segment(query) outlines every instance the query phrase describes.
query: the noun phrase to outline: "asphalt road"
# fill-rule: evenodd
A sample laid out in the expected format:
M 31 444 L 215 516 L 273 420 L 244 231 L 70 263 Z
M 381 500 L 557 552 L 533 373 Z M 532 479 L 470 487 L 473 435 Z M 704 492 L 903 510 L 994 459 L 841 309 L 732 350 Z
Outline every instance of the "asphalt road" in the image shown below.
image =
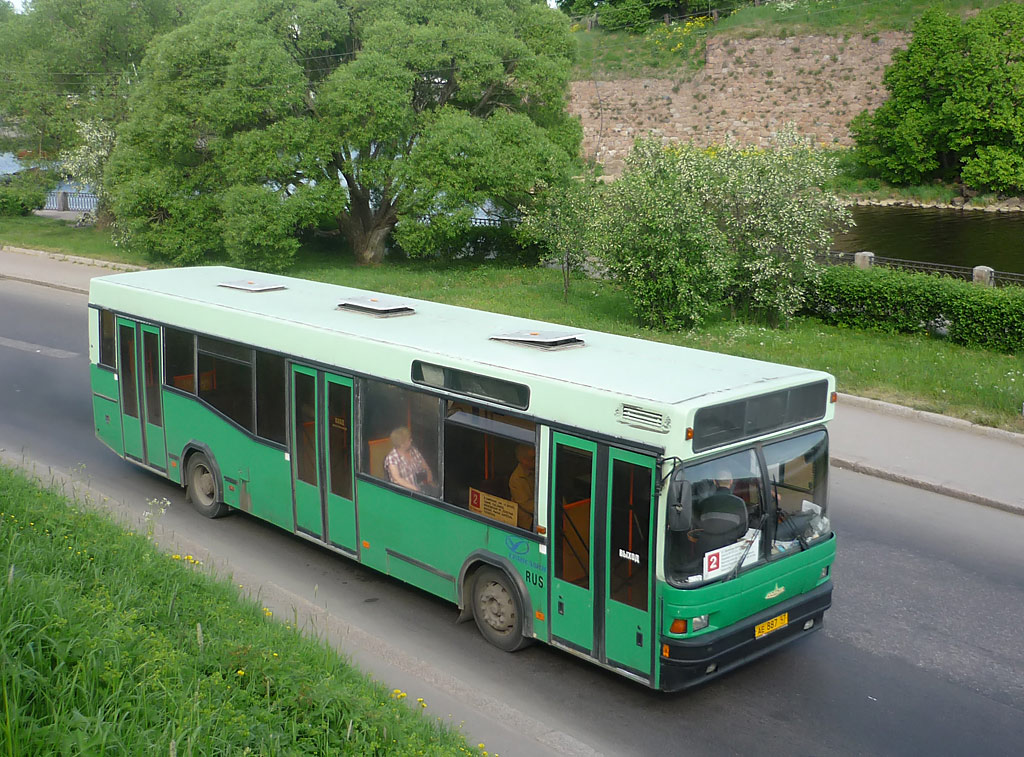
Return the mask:
M 108 506 L 136 524 L 153 499 L 168 498 L 173 504 L 159 522 L 163 543 L 183 545 L 257 596 L 280 617 L 292 617 L 337 645 L 373 676 L 428 702 L 427 713 L 462 726 L 470 739 L 505 757 L 548 754 L 677 755 L 780 754 L 787 755 L 1018 754 L 1024 733 L 1024 518 L 844 471 L 832 470 L 831 516 L 839 536 L 834 601 L 823 632 L 693 692 L 670 696 L 651 692 L 549 647 L 535 646 L 510 656 L 484 643 L 472 623 L 456 624 L 454 607 L 241 514 L 210 522 L 191 510 L 176 487 L 117 458 L 92 437 L 84 296 L 0 279 L 0 456 L 33 464 L 40 475 L 70 474 L 82 490 L 109 497 Z

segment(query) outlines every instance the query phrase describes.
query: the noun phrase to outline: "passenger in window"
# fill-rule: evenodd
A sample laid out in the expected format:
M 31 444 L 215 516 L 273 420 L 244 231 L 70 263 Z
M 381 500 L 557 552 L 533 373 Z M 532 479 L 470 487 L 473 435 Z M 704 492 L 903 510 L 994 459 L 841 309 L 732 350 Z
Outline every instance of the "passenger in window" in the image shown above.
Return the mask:
M 521 528 L 532 530 L 535 510 L 535 450 L 531 445 L 519 444 L 516 448 L 517 465 L 510 476 L 508 484 L 511 498 L 518 506 L 517 525 Z
M 429 466 L 420 452 L 413 444 L 410 430 L 406 426 L 395 428 L 390 435 L 393 448 L 385 457 L 384 466 L 389 480 L 405 488 L 436 496 L 438 490 Z

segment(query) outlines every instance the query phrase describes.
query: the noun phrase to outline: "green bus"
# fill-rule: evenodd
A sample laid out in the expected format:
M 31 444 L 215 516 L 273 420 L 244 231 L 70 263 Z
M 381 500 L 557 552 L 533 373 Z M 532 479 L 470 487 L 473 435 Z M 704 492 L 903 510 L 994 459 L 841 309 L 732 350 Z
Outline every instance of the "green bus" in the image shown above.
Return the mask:
M 91 380 L 96 436 L 119 456 L 180 484 L 199 513 L 212 518 L 238 509 L 457 604 L 461 621 L 473 618 L 486 640 L 509 652 L 538 639 L 656 689 L 673 691 L 699 684 L 820 628 L 831 599 L 835 539 L 827 515 L 828 436 L 836 396 L 833 376 L 824 373 L 368 291 L 224 267 L 202 267 L 124 273 L 92 279 L 89 309 Z

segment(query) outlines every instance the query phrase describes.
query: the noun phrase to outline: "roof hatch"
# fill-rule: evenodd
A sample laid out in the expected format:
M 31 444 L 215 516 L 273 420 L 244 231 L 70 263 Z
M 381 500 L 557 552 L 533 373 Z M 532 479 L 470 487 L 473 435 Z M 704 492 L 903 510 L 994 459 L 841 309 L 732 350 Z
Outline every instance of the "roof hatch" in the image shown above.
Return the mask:
M 274 281 L 255 279 L 238 279 L 240 280 L 227 281 L 219 283 L 218 286 L 228 288 L 235 289 L 257 293 L 287 289 L 285 285 Z
M 337 307 L 338 310 L 354 312 L 380 318 L 410 315 L 415 313 L 415 309 L 400 300 L 378 296 L 366 296 L 346 299 L 340 302 Z
M 532 331 L 524 330 L 491 336 L 491 340 L 507 342 L 524 346 L 550 351 L 584 346 L 585 342 L 580 334 L 571 332 L 549 331 Z

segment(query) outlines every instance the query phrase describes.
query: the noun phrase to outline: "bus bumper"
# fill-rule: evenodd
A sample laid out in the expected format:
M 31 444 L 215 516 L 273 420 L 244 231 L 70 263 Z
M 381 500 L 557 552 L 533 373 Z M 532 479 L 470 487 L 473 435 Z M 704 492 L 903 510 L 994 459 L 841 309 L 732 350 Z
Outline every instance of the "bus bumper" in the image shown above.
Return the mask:
M 706 682 L 783 646 L 822 627 L 824 612 L 831 606 L 832 582 L 828 582 L 806 593 L 773 606 L 728 628 L 689 639 L 661 638 L 661 650 L 668 649 L 668 656 L 661 655 L 660 688 L 665 691 L 680 691 Z M 756 639 L 754 631 L 757 625 L 783 613 L 789 613 L 788 623 L 785 627 Z M 814 621 L 810 629 L 805 630 L 804 625 L 810 620 Z

